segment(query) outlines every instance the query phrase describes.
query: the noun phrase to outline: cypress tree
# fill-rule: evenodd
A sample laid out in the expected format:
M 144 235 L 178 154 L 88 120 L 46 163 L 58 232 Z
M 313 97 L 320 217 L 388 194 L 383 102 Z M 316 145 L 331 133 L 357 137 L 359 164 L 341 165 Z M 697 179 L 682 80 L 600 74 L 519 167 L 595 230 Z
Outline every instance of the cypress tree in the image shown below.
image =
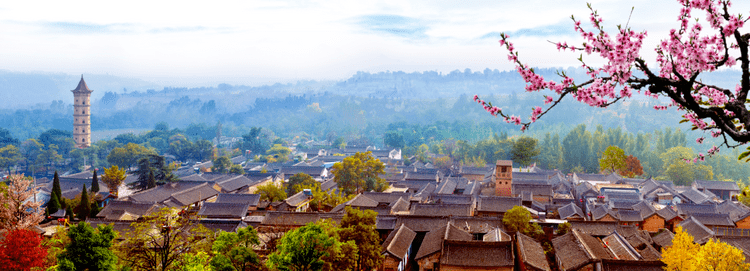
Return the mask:
M 147 189 L 150 188 L 152 188 L 156 186 L 155 177 L 153 173 L 153 171 L 152 169 L 149 173 L 149 175 L 147 185 Z
M 54 173 L 53 184 L 52 193 L 56 194 L 58 199 L 58 201 L 62 198 L 61 191 L 60 183 L 58 173 L 56 170 Z
M 72 220 L 73 222 L 74 216 L 73 210 L 71 206 L 67 206 L 66 210 L 66 214 L 71 222 Z
M 93 175 L 91 187 L 92 187 L 91 190 L 93 193 L 96 193 L 100 191 L 97 174 L 97 172 L 95 169 L 93 172 Z
M 51 193 L 51 197 L 50 200 L 47 205 L 47 210 L 49 215 L 53 214 L 59 210 L 61 206 L 60 207 L 60 202 L 57 196 L 57 194 L 53 193 Z
M 80 200 L 81 199 L 78 209 L 77 217 L 81 220 L 85 220 L 89 215 L 91 211 L 91 208 L 88 195 L 87 189 L 85 184 L 83 185 L 83 189 Z
M 95 218 L 98 213 L 101 209 L 98 205 L 96 201 L 93 201 L 90 206 L 90 212 L 89 217 L 91 218 Z

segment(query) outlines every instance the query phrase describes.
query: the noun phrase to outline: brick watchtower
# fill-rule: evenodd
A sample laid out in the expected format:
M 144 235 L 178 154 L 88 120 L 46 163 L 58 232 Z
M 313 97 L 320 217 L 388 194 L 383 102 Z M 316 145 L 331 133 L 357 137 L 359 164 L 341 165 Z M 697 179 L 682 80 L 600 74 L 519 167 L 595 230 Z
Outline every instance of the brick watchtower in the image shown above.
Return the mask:
M 72 91 L 74 95 L 74 129 L 73 134 L 76 147 L 81 148 L 89 147 L 91 142 L 90 117 L 90 94 L 93 92 L 87 86 L 82 76 L 77 88 Z
M 496 164 L 495 175 L 495 196 L 504 196 L 508 197 L 512 196 L 512 161 L 506 160 L 497 160 Z

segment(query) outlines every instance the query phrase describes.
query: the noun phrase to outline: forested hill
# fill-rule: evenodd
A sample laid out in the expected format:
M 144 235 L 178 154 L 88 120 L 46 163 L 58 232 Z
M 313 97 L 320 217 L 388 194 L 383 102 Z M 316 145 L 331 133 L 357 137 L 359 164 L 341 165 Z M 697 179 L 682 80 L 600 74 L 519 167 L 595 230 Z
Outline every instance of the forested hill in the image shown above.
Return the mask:
M 243 86 L 223 84 L 209 87 L 191 88 L 162 87 L 157 90 L 148 82 L 111 76 L 84 75 L 89 87 L 95 90 L 92 103 L 92 131 L 119 129 L 148 129 L 160 122 L 165 122 L 172 127 L 186 127 L 192 123 L 213 125 L 222 122 L 227 135 L 239 135 L 254 127 L 265 127 L 280 135 L 306 133 L 319 138 L 331 133 L 349 137 L 356 137 L 363 133 L 379 136 L 390 123 L 403 122 L 422 125 L 431 125 L 437 122 L 462 123 L 490 126 L 493 132 L 506 131 L 517 134 L 517 128 L 487 114 L 470 98 L 475 94 L 479 94 L 508 112 L 527 117 L 532 106 L 543 104 L 542 93 L 524 93 L 524 85 L 517 72 L 492 70 L 474 71 L 468 70 L 445 73 L 431 71 L 410 73 L 402 72 L 357 73 L 344 81 L 301 81 L 293 83 L 258 86 Z M 72 130 L 72 96 L 69 90 L 76 85 L 81 75 L 0 73 L 0 95 L 9 100 L 35 101 L 39 104 L 21 109 L 0 109 L 0 126 L 9 130 L 18 139 L 32 138 L 51 128 Z M 690 128 L 676 125 L 681 117 L 674 112 L 658 112 L 653 110 L 656 100 L 638 98 L 629 102 L 604 109 L 592 108 L 574 101 L 563 103 L 554 113 L 544 117 L 530 132 L 565 131 L 580 123 L 618 127 L 632 133 L 647 132 L 668 127 Z M 721 71 L 706 77 L 712 84 L 729 85 L 737 76 L 735 71 Z M 539 69 L 538 72 L 548 78 L 556 78 L 557 69 Z M 567 68 L 565 74 L 579 78 L 586 75 L 579 69 Z M 30 91 L 21 91 L 25 87 Z

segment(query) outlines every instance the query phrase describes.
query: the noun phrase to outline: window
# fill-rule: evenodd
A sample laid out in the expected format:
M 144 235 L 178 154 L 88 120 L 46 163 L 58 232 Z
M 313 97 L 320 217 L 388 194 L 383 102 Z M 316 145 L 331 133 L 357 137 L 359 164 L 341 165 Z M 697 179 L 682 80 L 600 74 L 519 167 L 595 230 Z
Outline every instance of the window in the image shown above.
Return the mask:
M 501 167 L 501 171 L 502 173 L 506 173 L 507 171 L 507 167 Z

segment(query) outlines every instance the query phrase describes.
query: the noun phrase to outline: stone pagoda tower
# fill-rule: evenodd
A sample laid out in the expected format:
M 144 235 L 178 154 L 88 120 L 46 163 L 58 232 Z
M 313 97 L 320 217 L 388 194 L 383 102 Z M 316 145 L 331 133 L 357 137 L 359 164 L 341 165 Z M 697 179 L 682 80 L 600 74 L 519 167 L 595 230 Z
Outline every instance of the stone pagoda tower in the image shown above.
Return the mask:
M 87 86 L 82 76 L 77 88 L 72 91 L 74 95 L 74 129 L 73 134 L 76 147 L 81 148 L 85 148 L 90 146 L 91 141 L 90 118 L 90 94 L 93 92 Z

